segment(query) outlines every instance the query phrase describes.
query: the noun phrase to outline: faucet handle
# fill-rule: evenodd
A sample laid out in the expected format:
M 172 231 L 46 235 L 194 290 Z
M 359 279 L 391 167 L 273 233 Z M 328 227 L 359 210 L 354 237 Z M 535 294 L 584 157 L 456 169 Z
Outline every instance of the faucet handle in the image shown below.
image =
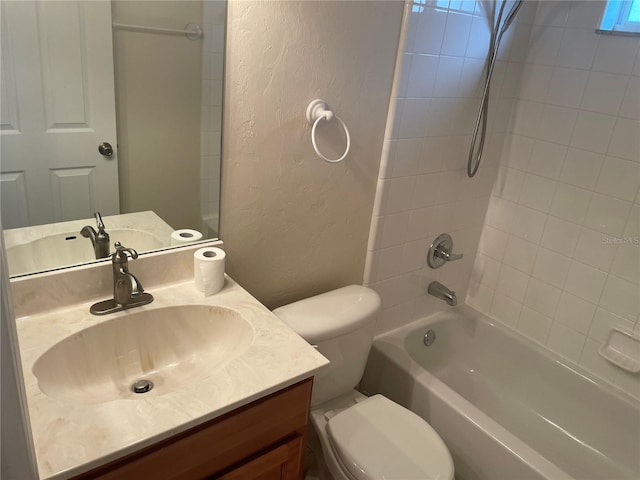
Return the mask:
M 453 248 L 453 241 L 450 235 L 446 233 L 443 233 L 434 240 L 429 249 L 427 257 L 427 262 L 430 267 L 435 269 L 442 266 L 445 262 L 457 260 L 462 258 L 464 254 L 456 254 L 452 252 Z
M 112 256 L 114 262 L 122 263 L 128 261 L 128 253 L 132 259 L 137 259 L 138 255 L 137 251 L 133 248 L 125 247 L 117 240 L 114 244 L 116 250 Z
M 104 231 L 105 227 L 100 212 L 96 211 L 94 215 L 94 216 L 96 220 L 97 227 L 100 231 Z

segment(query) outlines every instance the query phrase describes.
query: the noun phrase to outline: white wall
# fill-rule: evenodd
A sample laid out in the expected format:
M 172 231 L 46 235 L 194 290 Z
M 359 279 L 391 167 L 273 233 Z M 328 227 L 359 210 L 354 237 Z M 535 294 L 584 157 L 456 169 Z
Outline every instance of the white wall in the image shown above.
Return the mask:
M 121 213 L 153 210 L 175 229 L 184 228 L 200 229 L 200 189 L 201 67 L 203 39 L 194 41 L 182 36 L 114 30 L 114 55 L 116 74 L 116 103 L 119 151 L 119 169 Z M 119 23 L 177 29 L 183 28 L 188 23 L 202 24 L 202 1 L 152 1 L 116 0 L 112 2 L 113 19 Z
M 640 180 L 640 38 L 594 34 L 603 3 L 594 1 L 540 2 L 529 41 L 528 54 L 522 72 L 522 81 L 498 180 L 495 185 L 486 219 L 467 301 L 477 309 L 506 324 L 594 374 L 616 384 L 628 392 L 640 397 L 640 377 L 628 374 L 602 359 L 596 352 L 614 325 L 640 334 L 639 314 L 640 310 L 640 197 L 638 191 Z
M 401 22 L 402 3 L 397 1 L 306 1 L 264 2 L 231 0 L 228 5 L 228 30 L 226 56 L 222 181 L 221 186 L 221 236 L 225 242 L 227 254 L 227 272 L 270 308 L 362 280 L 368 235 Z M 308 103 L 316 97 L 324 98 L 349 127 L 352 139 L 351 151 L 345 161 L 335 164 L 326 163 L 314 153 L 305 114 Z M 344 135 L 334 123 L 319 127 L 319 143 L 327 156 L 339 156 L 344 148 Z
M 435 1 L 420 6 L 407 2 L 394 84 L 392 103 L 388 121 L 368 250 L 365 283 L 379 292 L 384 301 L 377 332 L 382 332 L 448 307 L 444 302 L 426 294 L 428 283 L 437 280 L 456 291 L 461 303 L 464 299 L 502 146 L 519 80 L 515 68 L 523 59 L 534 10 L 531 5 L 525 6 L 512 30 L 504 39 L 492 84 L 492 99 L 489 117 L 489 133 L 481 168 L 473 179 L 467 178 L 466 165 L 471 136 L 484 83 L 484 72 L 490 31 L 487 8 L 491 8 L 491 2 L 455 2 L 463 10 L 435 8 Z M 464 258 L 435 270 L 426 267 L 426 253 L 435 236 L 444 232 L 450 233 L 454 241 L 454 250 L 465 254 Z

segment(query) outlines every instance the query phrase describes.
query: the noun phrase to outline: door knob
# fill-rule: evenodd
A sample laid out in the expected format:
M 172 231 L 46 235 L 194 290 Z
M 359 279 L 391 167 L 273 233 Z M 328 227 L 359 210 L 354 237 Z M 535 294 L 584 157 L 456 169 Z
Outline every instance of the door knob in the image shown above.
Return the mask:
M 113 149 L 111 145 L 107 142 L 103 142 L 98 146 L 98 150 L 100 154 L 107 157 L 111 157 L 113 154 Z

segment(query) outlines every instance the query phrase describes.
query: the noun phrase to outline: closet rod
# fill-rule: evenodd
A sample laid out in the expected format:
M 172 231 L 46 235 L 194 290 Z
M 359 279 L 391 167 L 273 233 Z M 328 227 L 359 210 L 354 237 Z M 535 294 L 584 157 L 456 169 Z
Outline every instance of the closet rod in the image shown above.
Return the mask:
M 113 29 L 150 33 L 157 33 L 173 35 L 183 35 L 192 40 L 196 40 L 202 37 L 202 31 L 199 25 L 191 23 L 187 24 L 183 30 L 164 28 L 152 27 L 128 24 L 124 24 L 113 22 Z

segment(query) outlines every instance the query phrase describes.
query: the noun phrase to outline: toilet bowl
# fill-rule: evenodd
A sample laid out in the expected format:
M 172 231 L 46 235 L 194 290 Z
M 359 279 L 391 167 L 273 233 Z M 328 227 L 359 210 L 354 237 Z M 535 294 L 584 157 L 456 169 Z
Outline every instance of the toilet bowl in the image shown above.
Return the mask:
M 322 452 L 322 460 L 334 480 L 452 480 L 454 476 L 453 462 L 447 447 L 432 427 L 419 416 L 381 395 L 366 396 L 354 389 L 362 376 L 373 337 L 373 322 L 381 304 L 379 296 L 374 291 L 362 286 L 352 285 L 278 308 L 273 312 L 331 361 L 328 369 L 316 376 L 311 404 L 310 422 L 317 435 Z

